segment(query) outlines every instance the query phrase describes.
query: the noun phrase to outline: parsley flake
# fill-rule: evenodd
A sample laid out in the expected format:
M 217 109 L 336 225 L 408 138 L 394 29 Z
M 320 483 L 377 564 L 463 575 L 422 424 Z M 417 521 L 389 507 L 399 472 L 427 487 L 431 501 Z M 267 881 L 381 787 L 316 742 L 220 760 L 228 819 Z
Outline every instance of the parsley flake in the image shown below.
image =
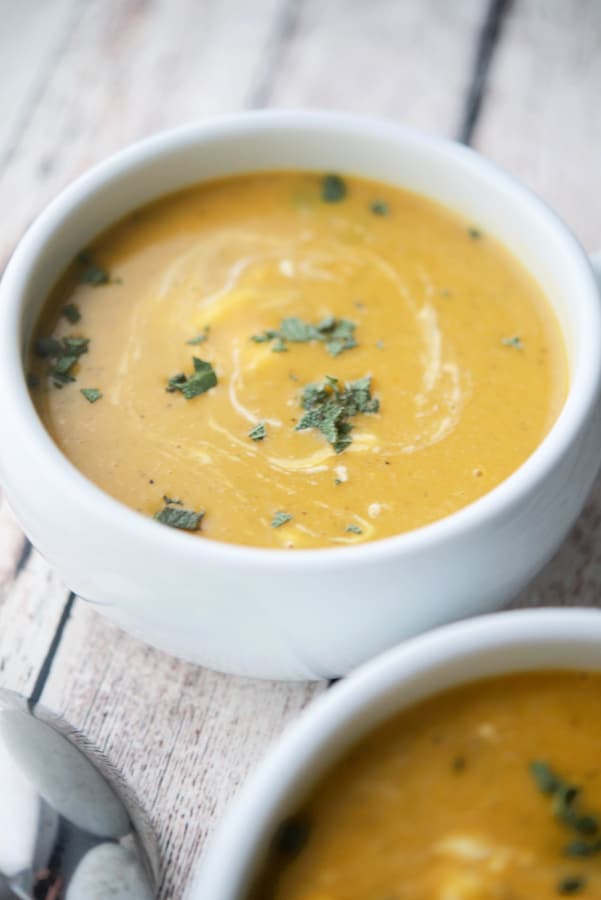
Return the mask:
M 519 336 L 514 336 L 512 337 L 505 337 L 501 339 L 501 343 L 505 346 L 514 348 L 518 350 L 522 350 L 524 346 L 522 341 Z
M 172 505 L 183 506 L 183 501 L 178 498 L 172 498 L 166 495 L 163 495 L 163 500 L 166 505 Z
M 346 197 L 347 191 L 346 185 L 343 179 L 338 174 L 327 174 L 322 178 L 321 185 L 321 198 L 323 202 L 330 203 L 335 203 L 343 201 Z
M 88 401 L 92 404 L 103 397 L 102 391 L 94 388 L 82 388 L 80 392 Z
M 175 528 L 191 531 L 198 531 L 200 528 L 200 524 L 204 516 L 204 511 L 199 512 L 181 507 L 167 504 L 165 507 L 154 515 L 155 520 L 165 525 Z
M 290 521 L 293 518 L 292 515 L 283 511 L 277 511 L 274 515 L 271 524 L 271 528 L 278 528 Z
M 78 276 L 79 283 L 87 284 L 96 287 L 109 284 L 111 280 L 107 270 L 93 261 L 89 254 L 84 251 L 77 256 L 77 263 L 81 266 Z
M 384 201 L 380 200 L 373 201 L 370 206 L 370 211 L 375 215 L 382 217 L 388 216 L 390 212 L 390 208 L 388 204 Z
M 192 346 L 199 345 L 207 340 L 209 336 L 210 326 L 205 326 L 202 333 L 199 334 L 190 340 L 186 341 L 187 344 Z
M 473 226 L 468 229 L 468 233 L 469 237 L 473 240 L 478 240 L 482 238 L 482 231 L 478 228 Z
M 248 437 L 255 441 L 259 441 L 263 440 L 267 435 L 266 428 L 264 423 L 259 423 L 248 433 Z
M 557 892 L 561 895 L 569 895 L 579 893 L 586 885 L 586 877 L 579 875 L 569 875 L 561 878 L 557 885 Z
M 62 310 L 62 315 L 72 324 L 76 324 L 81 318 L 81 314 L 78 307 L 75 304 L 71 303 L 64 306 Z
M 600 824 L 597 816 L 581 812 L 580 805 L 581 789 L 565 781 L 546 763 L 541 761 L 535 761 L 530 764 L 530 772 L 541 792 L 552 798 L 551 810 L 558 822 L 567 827 L 578 838 L 571 841 L 565 848 L 566 855 L 578 857 L 595 855 L 601 851 L 601 842 L 599 838 Z
M 34 350 L 38 356 L 54 360 L 53 366 L 48 370 L 48 374 L 53 378 L 55 386 L 60 387 L 76 380 L 72 374 L 72 368 L 78 361 L 80 356 L 89 351 L 89 338 L 65 337 L 61 340 L 51 337 L 42 337 L 37 338 L 34 344 Z
M 357 525 L 353 523 L 351 523 L 346 527 L 345 531 L 351 533 L 353 533 L 359 535 L 363 534 L 363 532 L 361 528 Z
M 307 343 L 313 341 L 323 343 L 330 356 L 336 357 L 346 350 L 351 349 L 357 346 L 354 334 L 356 326 L 354 322 L 346 319 L 338 319 L 331 314 L 316 324 L 307 323 L 295 316 L 284 318 L 278 330 L 267 330 L 262 333 L 251 336 L 251 340 L 257 343 L 263 343 L 273 341 L 272 352 L 286 352 L 288 343 Z
M 34 346 L 35 353 L 39 356 L 43 358 L 56 356 L 60 354 L 63 348 L 61 342 L 55 338 L 42 336 L 36 339 Z
M 167 384 L 166 391 L 170 393 L 180 391 L 188 401 L 216 386 L 218 382 L 216 374 L 211 364 L 194 356 L 193 358 L 194 372 L 190 377 L 183 373 L 178 373 L 170 377 Z
M 325 381 L 321 383 L 309 384 L 304 388 L 301 399 L 301 405 L 306 411 L 295 430 L 306 430 L 312 428 L 319 430 L 333 447 L 336 453 L 341 453 L 353 442 L 350 433 L 354 427 L 348 419 L 359 414 L 373 414 L 378 412 L 380 407 L 379 400 L 371 396 L 371 375 L 342 386 L 336 378 L 327 375 Z

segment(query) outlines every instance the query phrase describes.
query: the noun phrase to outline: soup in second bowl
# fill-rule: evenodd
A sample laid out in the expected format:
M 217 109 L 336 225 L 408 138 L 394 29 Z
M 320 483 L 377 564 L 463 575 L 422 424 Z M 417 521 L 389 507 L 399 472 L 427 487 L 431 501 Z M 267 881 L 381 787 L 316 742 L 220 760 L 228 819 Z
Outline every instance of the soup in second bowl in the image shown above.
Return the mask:
M 405 711 L 363 740 L 320 781 L 297 816 L 284 823 L 250 900 L 553 900 L 566 895 L 601 898 L 601 674 L 555 671 L 499 677 L 450 690 Z
M 439 519 L 480 497 L 512 473 L 536 448 L 554 421 L 565 398 L 567 375 L 562 340 L 552 311 L 537 284 L 514 258 L 480 228 L 428 199 L 394 187 L 350 177 L 299 172 L 251 174 L 202 184 L 154 203 L 117 224 L 78 257 L 50 297 L 35 332 L 29 364 L 32 395 L 43 422 L 62 451 L 91 480 L 121 502 L 164 523 L 219 540 L 262 547 L 305 548 L 349 545 L 397 534 Z

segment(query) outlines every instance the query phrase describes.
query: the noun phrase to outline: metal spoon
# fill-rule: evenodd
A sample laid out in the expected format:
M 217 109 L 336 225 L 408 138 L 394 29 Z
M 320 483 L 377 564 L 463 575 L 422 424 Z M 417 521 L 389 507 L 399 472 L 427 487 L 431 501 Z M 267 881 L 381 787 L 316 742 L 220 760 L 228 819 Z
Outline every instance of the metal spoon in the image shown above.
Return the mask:
M 145 815 L 129 789 L 103 756 L 69 725 L 38 705 L 32 708 L 26 699 L 15 693 L 0 689 L 0 900 L 134 900 L 154 900 L 158 880 L 158 856 L 156 840 Z

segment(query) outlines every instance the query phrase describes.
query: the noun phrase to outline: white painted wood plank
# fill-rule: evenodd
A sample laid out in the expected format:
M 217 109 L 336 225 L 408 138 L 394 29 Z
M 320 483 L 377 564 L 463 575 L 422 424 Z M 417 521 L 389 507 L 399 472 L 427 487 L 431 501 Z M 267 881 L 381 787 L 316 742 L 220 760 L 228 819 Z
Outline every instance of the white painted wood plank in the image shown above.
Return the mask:
M 24 568 L 14 577 L 0 586 L 0 686 L 29 695 L 35 684 L 39 671 L 55 632 L 69 593 L 56 574 L 36 552 L 32 552 Z M 4 560 L 5 549 L 3 545 L 0 549 Z
M 77 14 L 79 4 L 77 0 L 17 0 L 0 0 L 0 58 L 3 76 L 0 80 L 0 160 L 8 152 L 17 131 L 30 111 L 43 87 L 48 70 L 54 65 Z
M 565 0 L 516 0 L 506 22 L 501 43 L 495 54 L 480 121 L 475 133 L 475 146 L 521 179 L 558 210 L 589 249 L 601 249 L 601 173 L 601 118 L 597 112 L 601 87 L 601 4 L 596 0 L 581 0 L 577 5 Z M 510 606 L 569 605 L 601 606 L 601 478 L 596 484 L 586 510 L 552 562 Z
M 61 188 L 83 170 L 124 145 L 151 132 L 239 107 L 257 68 L 281 0 L 253 0 L 252 5 L 236 0 L 164 0 L 148 5 L 132 0 L 86 0 L 54 69 L 48 75 L 32 115 L 24 118 L 24 126 L 14 141 L 6 165 L 0 173 L 0 198 L 12 214 L 0 221 L 0 267 L 5 261 L 22 232 L 33 218 Z
M 482 0 L 462 0 L 458 4 L 443 0 L 327 0 L 307 0 L 301 7 L 296 29 L 282 57 L 277 79 L 270 97 L 270 105 L 336 108 L 365 114 L 384 115 L 432 132 L 452 136 L 458 127 L 469 82 L 475 45 L 486 8 Z
M 505 25 L 503 40 L 495 56 L 480 122 L 475 134 L 476 147 L 513 173 L 536 191 L 565 218 L 589 250 L 601 249 L 601 116 L 599 112 L 599 98 L 601 94 L 601 3 L 597 0 L 579 0 L 577 4 L 564 0 L 518 0 Z

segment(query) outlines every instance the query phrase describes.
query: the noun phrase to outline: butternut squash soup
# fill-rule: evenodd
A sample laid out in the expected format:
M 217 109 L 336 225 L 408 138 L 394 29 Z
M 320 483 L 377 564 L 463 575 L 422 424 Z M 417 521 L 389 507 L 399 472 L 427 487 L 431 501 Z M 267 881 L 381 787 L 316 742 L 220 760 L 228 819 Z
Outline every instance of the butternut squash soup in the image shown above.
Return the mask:
M 349 545 L 397 534 L 434 521 L 477 499 L 512 473 L 535 449 L 558 415 L 566 394 L 567 371 L 562 340 L 553 313 L 535 281 L 507 251 L 477 226 L 423 196 L 358 178 L 300 172 L 243 175 L 202 184 L 149 205 L 120 222 L 79 254 L 48 300 L 35 331 L 28 366 L 32 396 L 43 422 L 62 451 L 86 476 L 118 500 L 163 523 L 221 541 L 265 547 L 301 548 Z
M 405 711 L 362 741 L 319 783 L 298 814 L 282 824 L 259 883 L 251 893 L 252 900 L 549 900 L 566 895 L 601 898 L 601 674 L 558 671 L 505 676 L 454 689 Z

